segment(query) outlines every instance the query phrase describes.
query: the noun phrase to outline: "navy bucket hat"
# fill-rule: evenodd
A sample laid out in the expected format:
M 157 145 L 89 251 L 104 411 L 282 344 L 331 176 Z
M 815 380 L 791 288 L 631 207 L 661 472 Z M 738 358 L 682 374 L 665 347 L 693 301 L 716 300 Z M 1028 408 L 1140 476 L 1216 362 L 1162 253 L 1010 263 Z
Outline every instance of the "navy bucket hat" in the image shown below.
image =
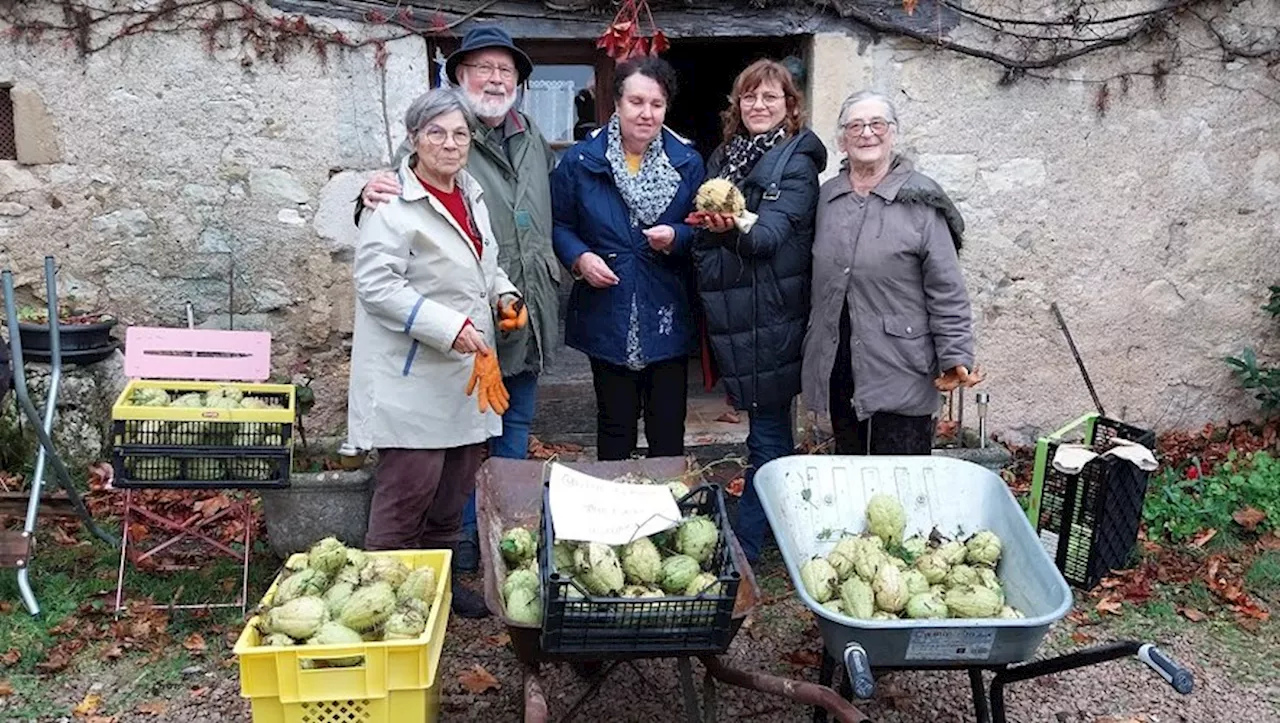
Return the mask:
M 469 53 L 474 51 L 492 48 L 499 48 L 507 50 L 511 53 L 517 68 L 518 83 L 523 83 L 532 72 L 533 65 L 527 54 L 516 47 L 510 35 L 500 27 L 488 25 L 473 28 L 464 37 L 461 46 L 447 58 L 445 68 L 447 77 L 451 83 L 457 84 L 457 68 Z

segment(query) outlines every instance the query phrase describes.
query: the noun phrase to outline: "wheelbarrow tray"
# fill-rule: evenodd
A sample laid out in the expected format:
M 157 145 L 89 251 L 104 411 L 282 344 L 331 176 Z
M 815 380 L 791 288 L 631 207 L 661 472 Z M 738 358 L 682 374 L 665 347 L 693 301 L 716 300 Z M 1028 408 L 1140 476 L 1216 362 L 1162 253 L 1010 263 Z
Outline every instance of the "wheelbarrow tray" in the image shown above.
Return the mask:
M 601 654 L 550 654 L 541 650 L 541 626 L 517 622 L 507 617 L 501 593 L 508 571 L 498 545 L 505 530 L 518 524 L 537 531 L 539 525 L 547 463 L 539 460 L 519 460 L 491 457 L 483 465 L 477 476 L 477 517 L 485 601 L 490 612 L 505 623 L 517 659 L 526 664 L 549 662 L 588 662 L 602 659 Z M 604 479 L 614 479 L 628 473 L 655 479 L 672 479 L 696 475 L 684 457 L 659 458 L 601 462 L 561 463 L 577 471 Z M 754 575 L 735 536 L 729 535 L 728 543 L 740 578 L 731 624 L 730 641 L 762 597 Z M 654 657 L 651 653 L 630 653 L 620 652 L 607 655 L 610 660 Z M 696 480 L 685 479 L 691 484 Z
M 1032 659 L 1052 624 L 1062 618 L 1072 606 L 1071 592 L 1003 480 L 993 472 L 974 463 L 938 456 L 849 456 L 801 455 L 778 459 L 763 466 L 754 477 L 760 499 L 798 595 L 816 617 L 828 653 L 838 661 L 848 644 L 856 642 L 866 650 L 870 666 L 877 668 L 911 668 L 995 666 Z M 826 609 L 806 592 L 800 577 L 800 567 L 815 556 L 825 556 L 843 535 L 865 532 L 867 500 L 877 493 L 891 494 L 901 501 L 907 515 L 906 535 L 927 535 L 935 528 L 945 536 L 962 539 L 981 529 L 991 529 L 1004 543 L 997 573 L 1003 583 L 1007 603 L 1026 614 L 1023 619 L 855 620 Z

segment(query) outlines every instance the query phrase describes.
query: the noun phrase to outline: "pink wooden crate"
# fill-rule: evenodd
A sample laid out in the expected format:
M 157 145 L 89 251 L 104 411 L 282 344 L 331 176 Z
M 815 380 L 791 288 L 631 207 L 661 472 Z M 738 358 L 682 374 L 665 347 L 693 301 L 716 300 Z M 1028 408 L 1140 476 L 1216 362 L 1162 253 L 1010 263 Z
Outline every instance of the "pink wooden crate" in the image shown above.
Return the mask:
M 263 382 L 270 376 L 271 333 L 260 331 L 231 331 L 131 326 L 126 330 L 125 351 L 125 374 L 131 378 L 184 380 Z

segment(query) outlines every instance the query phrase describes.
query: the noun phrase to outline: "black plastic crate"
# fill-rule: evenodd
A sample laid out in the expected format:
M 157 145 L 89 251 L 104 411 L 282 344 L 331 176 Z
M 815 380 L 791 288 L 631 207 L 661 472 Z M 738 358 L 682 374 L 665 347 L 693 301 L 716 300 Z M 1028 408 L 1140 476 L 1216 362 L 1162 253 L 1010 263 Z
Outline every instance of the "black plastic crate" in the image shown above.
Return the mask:
M 1126 567 L 1136 542 L 1150 473 L 1124 460 L 1098 457 L 1085 464 L 1078 474 L 1067 474 L 1054 469 L 1052 460 L 1063 440 L 1056 436 L 1039 440 L 1036 472 L 1040 489 L 1039 516 L 1036 529 L 1059 570 L 1070 584 L 1088 591 L 1113 570 Z M 1154 450 L 1156 440 L 1154 432 L 1101 416 L 1094 418 L 1092 434 L 1082 441 L 1098 455 L 1110 448 L 1112 440 L 1117 438 L 1137 443 Z
M 542 585 L 544 614 L 541 635 L 541 650 L 550 654 L 598 654 L 603 656 L 635 654 L 673 657 L 723 653 L 729 646 L 735 631 L 732 619 L 740 578 L 729 549 L 730 527 L 719 485 L 705 485 L 695 489 L 678 503 L 682 513 L 694 513 L 709 517 L 716 525 L 719 535 L 710 566 L 717 575 L 719 590 L 716 594 L 704 593 L 697 596 L 671 596 L 647 598 L 602 597 L 588 594 L 567 576 L 553 571 L 552 554 L 553 532 L 549 510 L 549 486 L 544 485 L 541 527 L 537 551 Z M 582 594 L 582 598 L 568 598 L 570 588 Z
M 281 423 L 139 420 L 115 420 L 113 424 L 113 448 L 114 488 L 211 488 L 276 489 L 288 487 L 292 457 L 291 450 L 292 424 Z

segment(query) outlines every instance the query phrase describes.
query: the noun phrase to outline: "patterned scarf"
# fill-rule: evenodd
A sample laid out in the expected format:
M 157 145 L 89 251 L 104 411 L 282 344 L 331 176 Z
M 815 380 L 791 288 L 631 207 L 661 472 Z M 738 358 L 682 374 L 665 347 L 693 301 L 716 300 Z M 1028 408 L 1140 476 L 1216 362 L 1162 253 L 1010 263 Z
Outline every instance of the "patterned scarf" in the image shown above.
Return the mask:
M 661 134 L 649 144 L 642 158 L 639 172 L 634 175 L 629 172 L 622 144 L 619 119 L 616 113 L 609 121 L 606 153 L 616 185 L 630 213 L 632 223 L 644 226 L 654 225 L 677 193 L 682 180 L 680 174 L 671 163 L 664 150 Z
M 761 157 L 787 136 L 785 126 L 779 126 L 773 130 L 752 136 L 744 134 L 735 135 L 725 147 L 724 164 L 719 175 L 727 179 L 735 185 L 739 185 L 750 173 Z

